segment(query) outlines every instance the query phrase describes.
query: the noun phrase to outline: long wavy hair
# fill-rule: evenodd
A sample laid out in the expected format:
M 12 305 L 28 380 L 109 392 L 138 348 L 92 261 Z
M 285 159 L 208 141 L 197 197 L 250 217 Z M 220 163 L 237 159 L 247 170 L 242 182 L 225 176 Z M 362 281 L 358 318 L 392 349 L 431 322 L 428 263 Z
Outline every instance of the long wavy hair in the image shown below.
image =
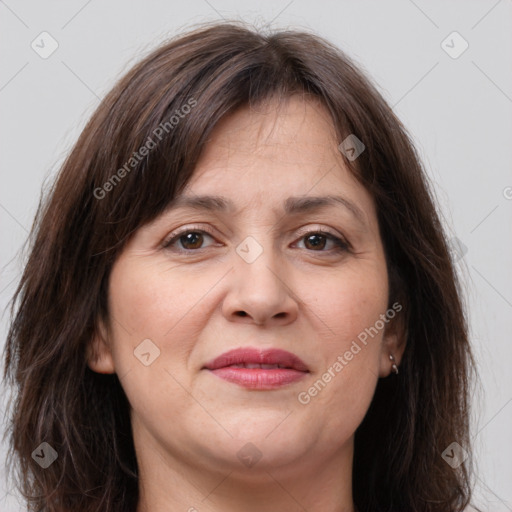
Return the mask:
M 108 320 L 107 289 L 112 265 L 135 230 L 157 217 L 187 183 L 212 130 L 222 118 L 241 106 L 261 104 L 271 98 L 285 99 L 297 93 L 319 99 L 328 110 L 340 142 L 353 133 L 367 146 L 356 162 L 344 157 L 346 165 L 374 198 L 390 277 L 390 305 L 398 298 L 403 305 L 407 343 L 398 375 L 380 379 L 368 412 L 356 432 L 353 473 L 353 496 L 359 512 L 459 512 L 469 504 L 471 493 L 471 457 L 453 469 L 442 452 L 455 440 L 470 455 L 468 409 L 474 363 L 468 341 L 467 322 L 461 291 L 427 177 L 408 133 L 373 84 L 341 50 L 322 38 L 305 31 L 264 31 L 236 22 L 207 24 L 167 41 L 128 71 L 105 97 L 86 126 L 39 207 L 30 238 L 30 250 L 24 272 L 11 304 L 11 322 L 6 345 L 5 377 L 12 391 L 9 432 L 16 480 L 31 510 L 53 512 L 135 512 L 138 500 L 138 471 L 130 422 L 129 404 L 117 376 L 95 374 L 87 365 L 88 348 L 101 319 Z M 43 441 L 52 446 L 59 458 L 44 470 L 34 461 L 33 452 Z

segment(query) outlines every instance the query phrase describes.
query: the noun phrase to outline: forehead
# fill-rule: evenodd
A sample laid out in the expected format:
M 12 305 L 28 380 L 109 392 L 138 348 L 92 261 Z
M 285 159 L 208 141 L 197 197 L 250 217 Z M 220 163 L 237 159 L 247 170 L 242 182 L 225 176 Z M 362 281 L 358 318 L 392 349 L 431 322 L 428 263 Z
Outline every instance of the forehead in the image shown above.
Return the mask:
M 229 204 L 222 205 L 217 201 L 217 207 L 234 213 L 236 204 L 256 207 L 269 206 L 291 212 L 299 210 L 305 203 L 300 204 L 297 198 L 305 196 L 329 196 L 328 200 L 316 201 L 316 205 L 343 204 L 357 214 L 372 208 L 373 201 L 368 193 L 347 167 L 339 150 L 335 127 L 328 111 L 318 100 L 306 99 L 300 96 L 294 96 L 283 102 L 271 100 L 255 108 L 244 106 L 222 120 L 212 132 L 200 157 L 193 175 L 181 195 L 186 197 L 211 195 L 230 197 Z M 187 203 L 179 195 L 170 206 Z M 361 206 L 351 206 L 358 202 Z
M 256 106 L 245 105 L 221 120 L 215 127 L 201 156 L 201 160 L 213 160 L 217 158 L 225 158 L 231 155 L 249 153 L 253 155 L 257 154 L 262 158 L 278 158 L 282 162 L 288 160 L 301 162 L 301 158 L 293 158 L 294 152 L 299 151 L 301 157 L 307 157 L 308 161 L 316 161 L 318 157 L 336 149 L 337 144 L 335 127 L 327 109 L 318 99 L 296 95 L 282 100 L 272 99 Z M 202 169 L 200 160 L 198 170 Z

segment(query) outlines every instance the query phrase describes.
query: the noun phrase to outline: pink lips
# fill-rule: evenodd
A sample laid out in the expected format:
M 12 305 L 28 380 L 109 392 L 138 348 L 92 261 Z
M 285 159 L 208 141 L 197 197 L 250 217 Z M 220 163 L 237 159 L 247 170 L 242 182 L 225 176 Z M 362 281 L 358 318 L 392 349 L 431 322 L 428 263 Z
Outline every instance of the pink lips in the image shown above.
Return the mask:
M 278 349 L 259 350 L 251 348 L 241 348 L 229 351 L 225 353 L 206 364 L 205 368 L 224 380 L 235 383 L 247 388 L 264 390 L 273 389 L 298 381 L 306 375 L 309 371 L 304 362 L 292 353 Z

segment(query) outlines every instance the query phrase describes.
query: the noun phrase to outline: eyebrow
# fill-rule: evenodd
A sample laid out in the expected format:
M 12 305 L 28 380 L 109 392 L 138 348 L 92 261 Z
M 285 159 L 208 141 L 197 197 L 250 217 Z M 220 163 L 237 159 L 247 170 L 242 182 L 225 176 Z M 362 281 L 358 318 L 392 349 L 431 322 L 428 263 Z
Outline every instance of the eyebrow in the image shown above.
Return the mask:
M 344 197 L 332 195 L 325 196 L 296 196 L 288 197 L 284 203 L 284 212 L 289 215 L 305 213 L 316 211 L 334 206 L 342 206 L 351 213 L 361 224 L 366 224 L 365 220 L 365 216 L 360 208 Z M 224 197 L 211 195 L 191 196 L 180 195 L 172 200 L 169 204 L 168 209 L 189 208 L 202 211 L 214 211 L 234 214 L 236 210 L 235 204 L 230 200 Z

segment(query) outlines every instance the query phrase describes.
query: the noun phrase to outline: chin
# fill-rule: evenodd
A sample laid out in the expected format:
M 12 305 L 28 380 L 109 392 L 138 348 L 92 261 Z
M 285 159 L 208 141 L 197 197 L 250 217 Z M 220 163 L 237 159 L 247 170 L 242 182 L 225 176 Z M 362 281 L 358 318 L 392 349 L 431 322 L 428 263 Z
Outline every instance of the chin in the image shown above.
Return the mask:
M 281 407 L 271 408 L 253 408 L 246 406 L 244 410 L 239 410 L 226 411 L 225 414 L 214 416 L 217 420 L 233 437 L 237 442 L 248 442 L 248 441 L 264 443 L 271 442 L 284 442 L 291 437 L 300 437 L 299 425 L 297 423 L 297 412 L 285 409 L 281 404 Z

